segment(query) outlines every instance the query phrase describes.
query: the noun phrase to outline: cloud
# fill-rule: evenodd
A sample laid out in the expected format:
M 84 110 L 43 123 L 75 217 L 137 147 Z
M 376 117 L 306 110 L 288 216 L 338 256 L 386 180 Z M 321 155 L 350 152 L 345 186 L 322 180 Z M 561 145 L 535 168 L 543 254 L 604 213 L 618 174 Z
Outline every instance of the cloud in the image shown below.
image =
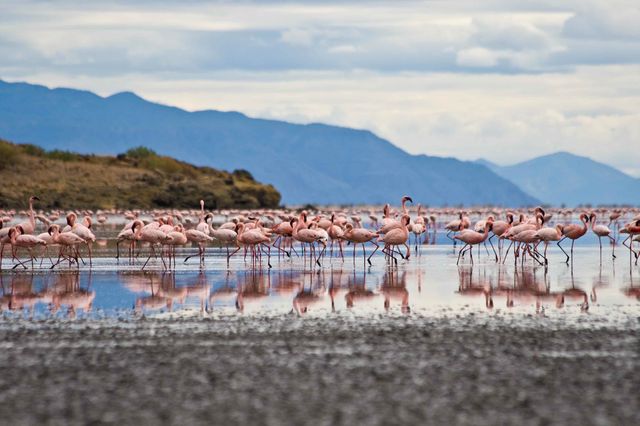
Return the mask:
M 282 32 L 280 39 L 282 42 L 296 46 L 311 46 L 314 40 L 314 36 L 312 31 L 307 29 L 301 29 L 296 28 L 292 29 L 288 29 Z
M 457 52 L 456 59 L 457 64 L 462 66 L 477 67 L 493 67 L 497 65 L 501 55 L 498 52 L 479 47 L 475 47 L 473 48 L 463 49 Z
M 602 40 L 614 40 L 618 39 L 640 41 L 640 5 L 637 1 L 617 0 L 606 2 L 587 1 L 577 7 L 576 13 L 565 22 L 563 33 L 566 37 Z
M 593 156 L 639 175 L 640 154 L 627 148 L 640 137 L 637 107 L 640 103 L 640 19 L 637 1 L 519 1 L 447 2 L 350 0 L 344 1 L 214 1 L 143 0 L 76 3 L 66 0 L 53 2 L 0 0 L 0 78 L 83 88 L 105 95 L 131 89 L 151 99 L 192 109 L 213 108 L 244 111 L 252 115 L 304 122 L 318 121 L 373 130 L 411 152 L 474 159 L 483 156 L 504 164 L 561 149 Z

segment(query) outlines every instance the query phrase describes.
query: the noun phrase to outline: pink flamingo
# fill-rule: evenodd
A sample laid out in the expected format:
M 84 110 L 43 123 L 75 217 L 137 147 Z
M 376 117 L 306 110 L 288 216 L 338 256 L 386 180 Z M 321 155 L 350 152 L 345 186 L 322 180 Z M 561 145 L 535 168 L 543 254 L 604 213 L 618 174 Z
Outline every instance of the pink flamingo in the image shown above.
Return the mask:
M 322 243 L 326 247 L 325 235 L 316 229 L 305 228 L 306 217 L 307 213 L 304 210 L 301 214 L 299 219 L 292 219 L 290 223 L 291 223 L 293 230 L 292 236 L 294 240 L 301 242 L 303 244 L 309 244 L 310 250 L 311 264 L 315 259 L 315 263 L 321 266 L 320 260 L 321 254 L 325 251 L 323 250 L 318 258 L 315 257 L 315 243 Z
M 334 244 L 338 243 L 341 258 L 344 260 L 343 250 L 342 243 L 343 239 L 344 231 L 340 226 L 335 223 L 335 214 L 331 214 L 331 224 L 328 230 L 328 235 L 331 241 L 331 256 L 333 256 L 333 250 Z
M 401 256 L 405 259 L 409 259 L 410 255 L 410 248 L 407 244 L 409 236 L 408 226 L 410 221 L 410 216 L 406 214 L 402 216 L 400 228 L 393 229 L 384 235 L 378 238 L 378 242 L 384 242 L 383 254 L 384 253 L 392 258 L 397 266 L 397 258 L 393 255 L 395 248 L 400 245 L 404 245 L 407 251 L 405 256 L 398 248 L 398 250 Z
M 48 232 L 51 236 L 52 243 L 60 245 L 57 262 L 52 264 L 51 269 L 58 265 L 65 258 L 69 260 L 69 267 L 71 264 L 71 260 L 73 259 L 79 268 L 78 256 L 79 257 L 78 245 L 85 243 L 85 240 L 73 232 L 60 232 L 60 225 L 54 224 L 49 227 Z M 68 248 L 72 252 L 68 255 L 65 253 Z
M 34 257 L 33 249 L 38 246 L 46 246 L 46 241 L 43 240 L 33 235 L 23 234 L 22 226 L 19 225 L 10 229 L 8 235 L 12 248 L 12 256 L 18 263 L 12 268 L 14 269 L 20 265 L 27 269 L 23 262 L 20 261 L 17 256 L 17 251 L 20 247 L 26 249 L 29 255 L 31 264 L 33 269 L 35 255 Z
M 567 256 L 566 263 L 568 264 L 570 258 L 573 259 L 573 252 L 575 241 L 579 238 L 586 234 L 588 229 L 587 224 L 589 221 L 589 217 L 586 213 L 582 213 L 580 216 L 583 226 L 575 224 L 571 224 L 564 226 L 562 230 L 563 238 L 557 242 L 558 247 L 560 247 L 563 252 Z M 560 243 L 566 239 L 568 238 L 572 240 L 571 249 L 571 258 L 562 247 Z
M 157 258 L 156 249 L 156 245 L 159 246 L 168 242 L 171 241 L 171 237 L 166 234 L 158 229 L 160 227 L 144 227 L 141 232 L 139 238 L 140 241 L 149 243 L 150 253 L 142 267 L 143 271 L 152 256 Z M 163 256 L 161 246 L 160 248 L 160 254 L 161 260 L 165 269 L 167 268 L 166 263 Z
M 535 235 L 538 239 L 544 243 L 544 247 L 543 258 L 548 266 L 547 250 L 550 241 L 559 241 L 562 237 L 563 225 L 559 224 L 554 228 L 548 227 L 543 228 L 537 231 Z
M 185 232 L 185 235 L 189 242 L 198 244 L 198 254 L 200 261 L 201 267 L 204 263 L 205 255 L 205 244 L 214 240 L 210 235 L 196 229 L 190 229 Z M 184 262 L 187 262 L 190 258 L 196 255 L 192 255 L 185 258 Z
M 237 249 L 228 257 L 230 257 L 237 253 L 241 248 L 241 246 L 249 247 L 251 249 L 252 257 L 252 263 L 255 267 L 259 252 L 256 252 L 256 249 L 266 248 L 268 251 L 268 258 L 267 263 L 269 268 L 271 268 L 270 259 L 270 238 L 263 233 L 259 228 L 250 229 L 245 231 L 245 223 L 238 223 L 237 228 L 237 242 L 239 245 Z
M 354 245 L 353 252 L 353 260 L 355 265 L 356 248 L 357 244 L 361 244 L 363 251 L 363 261 L 365 260 L 372 266 L 371 258 L 379 248 L 379 245 L 374 240 L 380 236 L 376 233 L 363 228 L 354 228 L 352 224 L 349 223 L 345 225 L 345 230 L 341 238 L 348 241 Z M 365 242 L 371 242 L 375 247 L 374 251 L 366 258 Z
M 91 267 L 92 263 L 92 243 L 95 242 L 96 238 L 94 234 L 90 228 L 92 224 L 90 216 L 85 216 L 84 223 L 81 224 L 76 222 L 77 220 L 77 214 L 72 212 L 67 215 L 67 226 L 62 232 L 72 232 L 82 238 L 86 243 L 89 255 L 90 265 Z
M 401 221 L 394 219 L 389 218 L 389 206 L 387 203 L 385 206 L 385 217 L 383 220 L 383 226 L 379 229 L 378 234 L 385 234 L 389 232 L 394 229 L 402 227 Z M 401 203 L 403 215 L 408 215 L 408 211 L 406 205 L 407 201 L 408 202 L 414 203 L 411 197 L 404 195 L 401 200 Z
M 200 204 L 201 208 L 200 213 L 199 222 L 196 227 L 197 230 L 206 234 L 206 235 L 210 235 L 210 227 L 208 223 L 207 224 L 207 219 L 208 217 L 212 218 L 214 216 L 206 215 L 205 214 L 204 207 L 205 203 L 204 200 L 200 200 Z
M 135 248 L 135 244 L 137 240 L 139 240 L 141 231 L 144 226 L 143 222 L 137 219 L 132 221 L 130 227 L 126 227 L 118 234 L 117 239 L 116 248 L 117 250 L 116 259 L 119 259 L 120 256 L 119 251 L 120 244 L 124 241 L 129 241 L 129 260 L 133 259 Z
M 591 229 L 593 233 L 597 236 L 599 241 L 600 259 L 602 259 L 602 247 L 601 238 L 605 237 L 609 238 L 612 244 L 612 258 L 615 259 L 615 239 L 611 235 L 611 230 L 605 225 L 597 224 L 597 218 L 596 213 L 592 212 L 589 217 L 591 224 Z
M 623 245 L 630 250 L 630 264 L 631 262 L 631 253 L 633 253 L 636 259 L 635 265 L 637 265 L 639 255 L 633 250 L 633 246 L 634 236 L 640 235 L 640 220 L 636 220 L 624 226 L 620 231 L 621 235 L 623 233 L 629 234 L 627 238 L 623 241 Z M 629 244 L 627 247 L 626 241 L 629 240 Z
M 471 262 L 473 265 L 473 259 L 472 252 L 473 246 L 482 243 L 487 239 L 489 231 L 491 231 L 493 226 L 493 221 L 488 220 L 485 225 L 483 234 L 473 230 L 465 229 L 461 229 L 460 232 L 452 237 L 455 239 L 460 240 L 466 244 L 460 250 L 458 256 L 457 264 L 459 264 L 460 258 L 467 250 L 470 254 Z

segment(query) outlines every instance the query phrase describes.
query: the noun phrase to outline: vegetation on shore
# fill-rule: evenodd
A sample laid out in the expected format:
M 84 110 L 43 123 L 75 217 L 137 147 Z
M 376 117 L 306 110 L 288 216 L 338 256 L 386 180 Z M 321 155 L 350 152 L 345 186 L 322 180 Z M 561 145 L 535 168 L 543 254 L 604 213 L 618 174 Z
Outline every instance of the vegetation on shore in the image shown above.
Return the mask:
M 11 143 L 0 139 L 0 208 L 24 208 L 28 197 L 34 194 L 40 197 L 39 208 L 103 208 L 198 208 L 200 199 L 204 199 L 208 209 L 278 207 L 281 198 L 279 192 L 272 186 L 256 182 L 250 173 L 244 170 L 229 172 L 217 170 L 209 167 L 197 167 L 166 156 L 162 156 L 149 149 L 142 147 L 135 148 L 117 156 L 86 155 L 57 150 L 47 151 L 35 145 Z

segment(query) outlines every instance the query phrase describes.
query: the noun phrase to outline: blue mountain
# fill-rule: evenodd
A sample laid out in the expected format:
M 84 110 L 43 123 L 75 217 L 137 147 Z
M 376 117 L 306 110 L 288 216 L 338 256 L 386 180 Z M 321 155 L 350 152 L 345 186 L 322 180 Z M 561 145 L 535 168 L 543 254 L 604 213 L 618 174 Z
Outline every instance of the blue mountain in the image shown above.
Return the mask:
M 547 204 L 574 206 L 587 204 L 596 205 L 640 205 L 640 179 L 634 178 L 608 165 L 593 160 L 587 157 L 575 155 L 567 152 L 557 152 L 509 166 L 499 166 L 483 159 L 476 162 L 489 168 L 503 177 L 519 185 L 523 190 Z
M 402 195 L 411 194 L 417 202 L 432 205 L 533 205 L 539 201 L 483 165 L 446 158 L 409 154 L 369 131 L 319 124 L 302 125 L 279 121 L 251 118 L 240 113 L 209 110 L 192 112 L 147 101 L 128 91 L 103 98 L 91 92 L 63 88 L 55 89 L 24 83 L 10 83 L 0 80 L 0 137 L 19 143 L 32 143 L 47 149 L 69 150 L 84 153 L 116 154 L 137 146 L 146 146 L 163 155 L 167 155 L 201 166 L 210 166 L 227 170 L 246 169 L 262 182 L 271 183 L 282 193 L 284 202 L 289 204 L 310 203 L 330 204 L 377 203 L 399 200 Z

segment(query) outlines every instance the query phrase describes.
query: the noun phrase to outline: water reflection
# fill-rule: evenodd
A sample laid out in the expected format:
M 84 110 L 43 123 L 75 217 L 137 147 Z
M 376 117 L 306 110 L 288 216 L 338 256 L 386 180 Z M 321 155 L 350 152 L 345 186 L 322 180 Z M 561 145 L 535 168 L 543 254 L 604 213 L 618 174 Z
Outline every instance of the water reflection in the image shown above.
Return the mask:
M 6 315 L 75 317 L 80 314 L 94 316 L 127 316 L 154 315 L 167 312 L 178 313 L 245 315 L 260 313 L 293 314 L 301 316 L 351 312 L 361 314 L 389 312 L 404 314 L 438 312 L 444 309 L 496 311 L 503 310 L 539 313 L 566 309 L 576 312 L 634 304 L 640 300 L 640 277 L 624 274 L 616 275 L 614 269 L 600 267 L 575 274 L 571 268 L 558 268 L 550 273 L 548 268 L 530 265 L 516 267 L 494 263 L 455 266 L 454 262 L 438 264 L 432 267 L 428 264 L 357 268 L 330 267 L 319 270 L 285 268 L 211 272 L 149 272 L 131 271 L 86 273 L 82 271 L 39 273 L 0 273 L 0 310 Z M 429 261 L 434 257 L 430 254 L 423 262 Z
M 587 292 L 571 272 L 569 278 L 560 276 L 559 282 L 567 282 L 571 285 L 557 286 L 552 290 L 551 280 L 547 268 L 532 266 L 509 268 L 499 265 L 494 268 L 483 267 L 474 271 L 474 267 L 470 265 L 465 265 L 458 268 L 459 283 L 458 294 L 482 299 L 487 309 L 492 309 L 496 306 L 504 306 L 508 308 L 535 305 L 537 313 L 541 313 L 550 304 L 558 308 L 575 303 L 584 311 L 589 310 L 589 300 Z M 596 285 L 590 289 L 594 298 L 596 294 Z M 605 282 L 602 278 L 597 282 Z M 500 299 L 504 299 L 503 303 Z
M 91 274 L 89 274 L 86 283 L 86 288 L 81 287 L 80 282 L 80 274 L 77 272 L 62 275 L 49 286 L 44 293 L 51 296 L 50 308 L 51 312 L 55 313 L 66 308 L 66 312 L 69 317 L 75 317 L 78 311 L 90 312 L 96 296 L 95 291 L 91 290 Z
M 640 276 L 636 275 L 637 276 L 629 275 L 624 278 L 623 282 L 622 293 L 626 296 L 633 299 L 640 301 Z
M 407 313 L 410 311 L 409 304 L 409 294 L 406 281 L 407 271 L 405 270 L 401 272 L 396 268 L 388 267 L 383 278 L 383 282 L 381 287 L 381 291 L 384 297 L 384 307 L 387 312 L 390 308 L 392 303 L 397 303 L 400 305 L 402 313 Z
M 47 276 L 28 274 L 15 274 L 7 276 L 0 273 L 0 285 L 2 289 L 2 295 L 0 305 L 2 311 L 16 312 L 33 317 L 37 306 L 39 305 L 46 308 L 51 315 L 61 312 L 67 317 L 75 318 L 79 311 L 91 312 L 96 293 L 91 288 L 91 274 L 87 274 L 83 288 L 80 284 L 80 275 L 77 271 L 59 275 Z

